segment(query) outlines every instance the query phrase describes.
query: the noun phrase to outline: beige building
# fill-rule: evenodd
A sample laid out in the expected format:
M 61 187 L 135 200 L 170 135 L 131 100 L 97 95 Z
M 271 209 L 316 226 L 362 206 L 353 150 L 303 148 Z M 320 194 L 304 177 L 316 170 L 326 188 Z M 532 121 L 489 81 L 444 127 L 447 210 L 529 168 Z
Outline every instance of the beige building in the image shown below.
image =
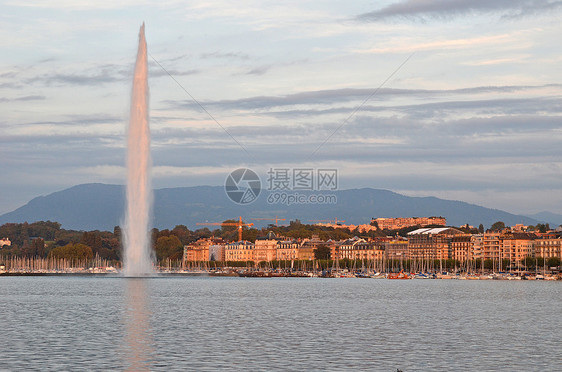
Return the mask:
M 451 258 L 451 241 L 454 236 L 465 235 L 463 232 L 454 228 L 446 227 L 442 228 L 426 228 L 418 229 L 408 233 L 408 253 L 410 259 L 425 260 L 445 260 Z
M 381 244 L 377 244 L 373 242 L 369 242 L 361 238 L 355 237 L 338 243 L 336 243 L 337 249 L 333 249 L 335 254 L 332 258 L 333 259 L 368 260 L 378 260 L 383 258 L 384 254 L 384 250 Z
M 225 246 L 225 261 L 255 261 L 255 245 L 248 241 L 238 241 Z
M 299 247 L 299 243 L 294 240 L 289 240 L 285 241 L 277 241 L 276 258 L 278 260 L 295 260 L 299 259 L 298 255 Z
M 474 260 L 483 258 L 483 246 L 484 238 L 483 234 L 476 234 L 471 236 L 471 252 L 469 256 L 472 257 L 469 259 L 474 259 Z
M 337 258 L 338 259 L 355 259 L 355 257 L 356 253 L 354 252 L 355 248 L 356 245 L 362 242 L 366 242 L 365 240 L 356 236 L 355 237 L 340 242 L 336 245 L 339 245 L 339 254 Z
M 398 218 L 375 218 L 371 220 L 371 223 L 376 222 L 379 229 L 384 230 L 384 229 L 393 230 L 399 229 L 407 227 L 418 226 L 438 225 L 445 226 L 446 224 L 446 219 L 443 217 L 410 217 L 404 218 L 400 217 Z
M 468 234 L 462 235 L 453 236 L 451 240 L 451 258 L 461 262 L 465 262 L 467 260 L 472 260 L 473 258 L 472 240 L 472 236 Z
M 300 242 L 299 251 L 299 260 L 315 260 L 315 252 L 318 247 L 325 245 L 331 248 L 335 246 L 331 240 L 327 242 L 320 239 L 318 235 L 312 235 L 312 239 L 305 239 Z
M 277 256 L 277 245 L 279 240 L 273 232 L 269 232 L 265 237 L 261 237 L 256 239 L 255 244 L 255 261 L 258 262 L 266 261 L 269 262 L 275 260 Z
M 381 243 L 383 245 L 385 254 L 385 258 L 393 260 L 394 259 L 398 260 L 400 259 L 405 260 L 409 258 L 408 249 L 408 239 L 397 238 L 392 240 Z
M 384 257 L 384 252 L 385 254 L 384 248 L 381 244 L 377 244 L 373 242 L 361 242 L 354 246 L 354 259 L 359 260 L 365 260 L 369 261 L 376 260 L 382 260 Z
M 483 235 L 482 256 L 484 260 L 490 260 L 497 261 L 500 259 L 501 233 L 497 232 L 485 232 Z
M 210 255 L 209 250 L 210 246 L 223 243 L 222 239 L 218 238 L 209 238 L 207 239 L 200 239 L 193 243 L 188 245 L 184 246 L 184 251 L 183 258 L 184 262 L 210 261 Z
M 210 246 L 209 247 L 209 261 L 225 261 L 225 244 L 215 244 Z
M 315 259 L 315 251 L 317 247 L 313 245 L 307 244 L 300 244 L 296 243 L 299 245 L 298 252 L 298 260 L 307 260 L 311 261 Z
M 4 246 L 11 246 L 11 242 L 9 238 L 5 237 L 7 238 L 4 238 L 0 239 L 0 248 L 2 248 Z
M 557 257 L 562 259 L 562 240 L 560 236 L 548 236 L 541 239 L 534 240 L 533 251 L 533 256 L 536 257 L 548 258 Z
M 534 241 L 537 237 L 533 234 L 521 233 L 509 233 L 501 236 L 501 250 L 500 259 L 508 259 L 512 267 L 518 267 L 522 265 L 522 260 L 527 257 L 532 257 L 533 251 Z

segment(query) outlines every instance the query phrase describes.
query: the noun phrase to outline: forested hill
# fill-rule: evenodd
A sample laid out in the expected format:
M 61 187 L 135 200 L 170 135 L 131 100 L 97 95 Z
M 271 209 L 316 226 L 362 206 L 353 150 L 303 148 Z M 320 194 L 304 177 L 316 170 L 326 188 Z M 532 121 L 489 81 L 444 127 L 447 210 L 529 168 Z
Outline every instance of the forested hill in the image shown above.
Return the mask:
M 445 200 L 433 197 L 410 197 L 386 190 L 368 188 L 343 190 L 322 193 L 335 195 L 338 201 L 333 204 L 272 204 L 267 201 L 268 191 L 264 189 L 255 202 L 245 205 L 234 204 L 227 196 L 222 186 L 198 186 L 158 189 L 154 191 L 154 227 L 161 229 L 172 228 L 177 225 L 185 225 L 191 229 L 195 228 L 197 222 L 219 222 L 241 216 L 247 221 L 253 222 L 258 226 L 265 226 L 270 221 L 250 220 L 254 218 L 273 218 L 277 215 L 287 221 L 298 219 L 306 223 L 310 220 L 339 219 L 354 224 L 369 223 L 372 217 L 442 216 L 447 218 L 447 224 L 459 226 L 467 223 L 477 226 L 482 223 L 486 228 L 497 221 L 503 221 L 509 226 L 517 223 L 536 224 L 537 220 L 528 217 L 511 214 L 500 210 L 487 208 L 459 201 Z M 0 224 L 11 222 L 58 221 L 65 229 L 86 230 L 102 230 L 113 231 L 113 228 L 121 223 L 125 201 L 124 186 L 95 183 L 79 185 L 45 196 L 35 198 L 25 205 L 13 211 L 0 216 Z

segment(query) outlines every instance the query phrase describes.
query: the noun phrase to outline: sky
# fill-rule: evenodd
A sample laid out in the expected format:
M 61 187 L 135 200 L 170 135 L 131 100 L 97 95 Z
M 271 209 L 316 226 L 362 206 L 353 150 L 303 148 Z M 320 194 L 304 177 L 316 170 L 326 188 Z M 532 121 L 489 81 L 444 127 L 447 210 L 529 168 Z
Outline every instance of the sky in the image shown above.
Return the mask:
M 163 1 L 0 0 L 0 213 L 9 212 L 33 198 L 87 182 L 125 184 L 126 131 L 139 28 L 145 22 L 149 55 L 150 115 L 154 188 L 223 184 L 230 171 L 243 167 L 251 168 L 265 181 L 268 169 L 337 168 L 339 189 L 367 187 L 386 189 L 413 196 L 435 196 L 526 214 L 547 210 L 562 214 L 562 42 L 562 0 L 497 0 L 283 1 Z

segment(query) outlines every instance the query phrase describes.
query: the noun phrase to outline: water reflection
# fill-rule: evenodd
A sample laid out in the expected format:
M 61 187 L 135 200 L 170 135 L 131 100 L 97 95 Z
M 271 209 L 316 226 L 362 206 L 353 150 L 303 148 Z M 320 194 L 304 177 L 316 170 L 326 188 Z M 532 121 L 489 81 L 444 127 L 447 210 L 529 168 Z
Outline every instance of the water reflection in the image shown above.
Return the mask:
M 127 278 L 126 292 L 125 327 L 125 360 L 127 364 L 126 370 L 131 371 L 149 371 L 151 367 L 153 354 L 153 343 L 152 330 L 150 324 L 150 319 L 151 313 L 149 307 L 147 290 L 146 285 L 148 280 L 141 278 Z

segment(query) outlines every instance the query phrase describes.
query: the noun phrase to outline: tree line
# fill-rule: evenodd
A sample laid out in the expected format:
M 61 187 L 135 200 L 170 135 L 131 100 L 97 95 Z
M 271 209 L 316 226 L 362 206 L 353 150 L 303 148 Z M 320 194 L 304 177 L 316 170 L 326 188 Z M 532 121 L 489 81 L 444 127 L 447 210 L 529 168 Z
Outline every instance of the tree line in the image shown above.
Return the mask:
M 118 225 L 111 231 L 80 231 L 63 229 L 60 223 L 49 221 L 40 221 L 31 223 L 7 223 L 0 226 L 0 238 L 7 237 L 11 242 L 11 246 L 0 247 L 0 258 L 15 257 L 64 258 L 73 260 L 88 259 L 95 257 L 112 261 L 120 261 L 122 257 L 122 231 Z M 183 246 L 194 242 L 202 238 L 221 238 L 227 242 L 238 240 L 237 228 L 232 226 L 222 226 L 214 231 L 207 228 L 191 230 L 184 225 L 178 225 L 171 229 L 160 230 L 155 228 L 151 230 L 151 242 L 158 261 L 181 259 L 183 254 Z M 287 226 L 277 226 L 271 225 L 262 229 L 244 227 L 242 236 L 243 240 L 253 241 L 271 231 L 278 235 L 296 239 L 303 238 L 309 238 L 315 235 L 324 240 L 332 239 L 336 240 L 347 239 L 359 234 L 365 237 L 374 237 L 374 233 L 361 234 L 357 231 L 350 232 L 346 230 L 320 226 L 303 224 L 297 220 L 292 222 Z M 237 222 L 234 220 L 228 220 L 223 222 Z
M 122 232 L 119 226 L 114 227 L 113 231 L 80 231 L 63 229 L 59 222 L 45 221 L 30 223 L 6 223 L 0 227 L 0 238 L 8 237 L 13 245 L 0 247 L 0 257 L 27 257 L 80 259 L 97 257 L 112 261 L 120 261 L 122 257 Z M 302 223 L 297 219 L 284 226 L 270 225 L 262 229 L 243 227 L 242 239 L 253 242 L 259 237 L 264 236 L 270 231 L 289 239 L 302 239 L 317 236 L 321 240 L 343 240 L 358 236 L 366 239 L 393 235 L 406 236 L 408 232 L 417 229 L 421 226 L 414 226 L 396 230 L 375 230 L 367 232 L 362 232 L 357 229 L 352 231 L 336 228 Z M 237 227 L 224 225 L 214 230 L 207 228 L 191 230 L 184 225 L 178 225 L 171 229 L 152 229 L 151 234 L 152 247 L 155 252 L 158 261 L 171 260 L 181 260 L 183 253 L 183 247 L 200 239 L 213 237 L 220 238 L 227 242 L 238 240 Z M 478 229 L 467 226 L 457 228 L 465 232 L 474 234 L 484 231 L 481 224 Z M 504 222 L 499 221 L 492 225 L 492 230 L 502 230 L 505 226 Z M 549 228 L 548 224 L 538 224 L 533 230 L 544 231 Z M 319 258 L 327 258 L 328 252 L 322 249 L 318 252 Z M 222 223 L 237 222 L 236 220 L 227 220 Z

